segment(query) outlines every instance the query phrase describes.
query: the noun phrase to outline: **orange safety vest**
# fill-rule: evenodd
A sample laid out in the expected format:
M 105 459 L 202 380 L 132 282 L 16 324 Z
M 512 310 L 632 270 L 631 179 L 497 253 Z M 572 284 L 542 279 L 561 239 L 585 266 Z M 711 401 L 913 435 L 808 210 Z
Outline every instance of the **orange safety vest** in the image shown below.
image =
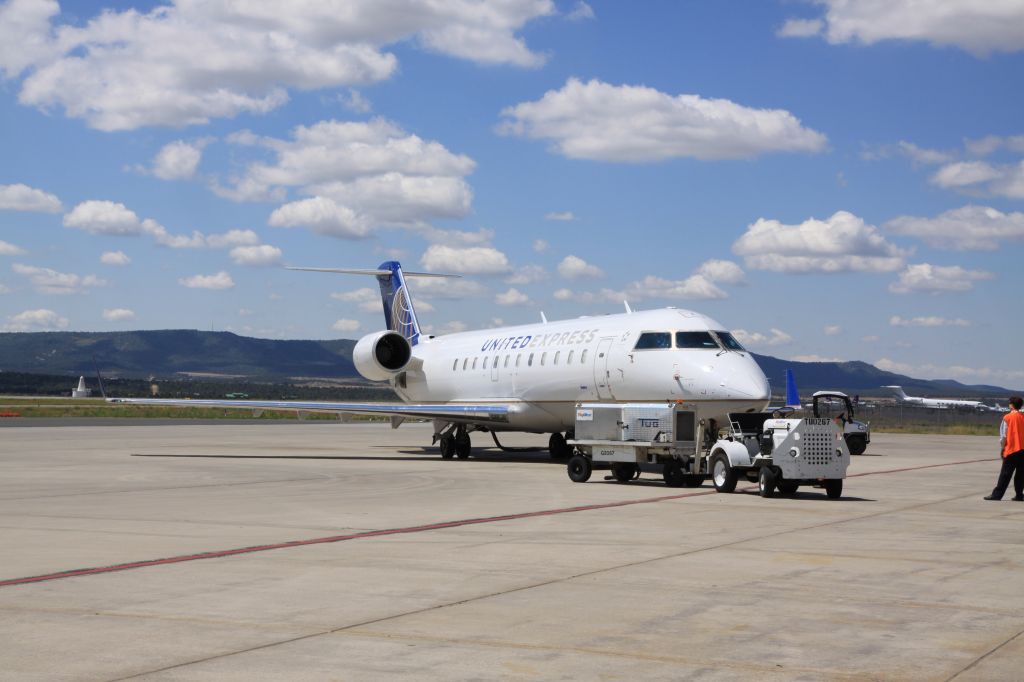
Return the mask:
M 1005 457 L 1013 453 L 1024 450 L 1024 414 L 1019 411 L 1013 410 L 1002 418 L 1007 425 L 1006 440 L 1002 455 Z

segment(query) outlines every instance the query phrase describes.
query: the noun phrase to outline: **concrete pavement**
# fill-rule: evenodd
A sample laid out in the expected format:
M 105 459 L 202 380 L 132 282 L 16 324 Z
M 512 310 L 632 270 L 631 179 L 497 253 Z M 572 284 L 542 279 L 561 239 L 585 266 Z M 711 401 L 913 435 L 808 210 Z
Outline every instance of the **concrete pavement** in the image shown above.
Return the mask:
M 1024 651 L 1024 603 L 1016 586 L 1024 564 L 1024 503 L 982 501 L 998 474 L 996 438 L 877 434 L 866 455 L 855 458 L 841 501 L 829 501 L 819 489 L 802 490 L 795 498 L 762 499 L 749 492 L 716 495 L 708 482 L 701 490 L 670 489 L 651 476 L 626 486 L 603 481 L 600 471 L 586 484 L 573 484 L 546 453 L 504 455 L 489 447 L 469 461 L 444 461 L 430 448 L 427 425 L 289 423 L 0 429 L 0 582 L 129 563 L 125 569 L 0 587 L 0 678 L 24 680 L 331 679 L 792 679 L 1019 680 Z M 545 444 L 540 436 L 507 436 L 508 445 Z M 474 434 L 475 446 L 491 445 L 487 434 Z

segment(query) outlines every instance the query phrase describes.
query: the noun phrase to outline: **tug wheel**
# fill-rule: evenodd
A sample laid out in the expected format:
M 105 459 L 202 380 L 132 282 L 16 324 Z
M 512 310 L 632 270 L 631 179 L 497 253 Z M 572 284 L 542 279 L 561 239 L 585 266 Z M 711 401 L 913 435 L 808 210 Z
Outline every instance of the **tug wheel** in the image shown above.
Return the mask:
M 591 461 L 582 455 L 576 455 L 569 459 L 567 467 L 567 473 L 570 479 L 574 482 L 580 483 L 585 482 L 590 478 L 592 471 Z
M 711 477 L 716 491 L 723 493 L 730 493 L 734 491 L 737 483 L 737 477 L 726 456 L 722 453 L 718 453 L 713 458 L 711 464 Z
M 766 498 L 770 498 L 774 496 L 776 485 L 776 477 L 774 471 L 768 466 L 763 466 L 760 470 L 758 479 L 760 496 Z

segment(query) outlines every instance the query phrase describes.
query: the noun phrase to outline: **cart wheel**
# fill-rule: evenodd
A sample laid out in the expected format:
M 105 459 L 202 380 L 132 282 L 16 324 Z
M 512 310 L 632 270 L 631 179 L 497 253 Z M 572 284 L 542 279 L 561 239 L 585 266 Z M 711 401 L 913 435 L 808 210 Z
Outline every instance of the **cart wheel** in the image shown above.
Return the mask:
M 825 479 L 824 485 L 828 499 L 838 499 L 841 497 L 843 488 L 843 479 Z
M 670 487 L 680 487 L 684 485 L 686 476 L 683 472 L 682 467 L 677 461 L 673 460 L 664 465 L 663 473 L 663 477 L 666 483 Z
M 776 477 L 774 471 L 768 466 L 763 466 L 760 470 L 758 479 L 759 485 L 759 493 L 761 497 L 769 498 L 774 496 L 776 484 Z
M 797 491 L 799 487 L 799 482 L 784 480 L 779 480 L 777 484 L 778 489 L 781 494 L 789 496 L 794 495 Z
M 846 441 L 849 452 L 853 456 L 858 456 L 863 454 L 866 450 L 867 445 L 866 438 L 861 435 L 854 434 L 846 437 Z
M 711 465 L 711 475 L 716 491 L 723 493 L 730 493 L 734 491 L 737 483 L 736 471 L 732 468 L 725 454 L 719 453 L 713 457 Z
M 592 471 L 592 466 L 590 460 L 582 455 L 575 455 L 569 461 L 567 467 L 567 472 L 570 479 L 575 482 L 579 483 L 586 482 L 590 478 Z
M 684 478 L 684 486 L 690 488 L 696 488 L 701 487 L 706 478 L 704 475 L 695 474 L 693 475 L 686 475 Z
M 627 463 L 617 463 L 612 465 L 612 473 L 617 482 L 623 483 L 627 483 L 635 478 L 638 470 L 637 464 Z

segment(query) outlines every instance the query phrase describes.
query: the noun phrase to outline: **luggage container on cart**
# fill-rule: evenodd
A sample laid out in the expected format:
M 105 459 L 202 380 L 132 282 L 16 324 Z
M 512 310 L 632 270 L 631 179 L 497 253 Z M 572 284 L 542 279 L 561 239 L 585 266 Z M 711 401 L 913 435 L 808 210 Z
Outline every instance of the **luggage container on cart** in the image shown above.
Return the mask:
M 588 481 L 594 469 L 610 469 L 616 481 L 626 482 L 636 478 L 641 471 L 661 474 L 667 485 L 674 487 L 699 487 L 707 477 L 701 470 L 701 444 L 704 425 L 696 419 L 696 411 L 682 403 L 582 403 L 577 405 L 575 439 L 567 441 L 576 451 L 567 464 L 568 475 L 575 483 Z

